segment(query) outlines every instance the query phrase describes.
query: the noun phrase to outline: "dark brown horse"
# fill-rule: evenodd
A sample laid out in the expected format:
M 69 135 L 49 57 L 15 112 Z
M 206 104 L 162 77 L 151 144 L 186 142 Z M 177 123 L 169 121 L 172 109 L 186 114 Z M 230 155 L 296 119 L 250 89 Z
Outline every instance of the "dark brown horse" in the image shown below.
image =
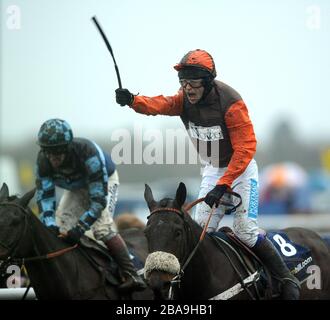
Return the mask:
M 0 260 L 3 267 L 13 264 L 25 264 L 32 286 L 38 299 L 101 299 L 118 300 L 124 298 L 117 289 L 118 279 L 116 265 L 112 265 L 110 276 L 106 277 L 104 268 L 112 261 L 104 260 L 104 256 L 98 255 L 97 259 L 91 259 L 91 255 L 79 246 L 71 250 L 67 244 L 47 229 L 31 211 L 28 204 L 34 195 L 34 190 L 26 194 L 21 198 L 9 195 L 8 187 L 4 184 L 0 191 Z M 149 289 L 144 292 L 134 294 L 134 299 L 152 299 L 152 295 Z M 147 248 L 140 248 L 142 251 Z
M 140 263 L 136 262 L 139 271 L 143 271 L 144 263 L 148 255 L 148 245 L 146 237 L 144 232 L 146 227 L 144 223 L 137 217 L 134 214 L 124 213 L 114 219 L 116 225 L 119 233 L 124 240 L 128 247 L 131 253 L 133 253 L 136 258 L 139 259 Z M 154 298 L 152 291 L 149 287 L 148 289 L 143 292 L 139 292 L 133 293 L 132 298 L 137 299 L 149 300 Z M 143 273 L 139 274 L 143 277 Z M 142 267 L 141 262 L 144 262 Z
M 184 184 L 180 183 L 174 199 L 166 198 L 158 202 L 154 200 L 150 187 L 146 185 L 145 192 L 145 198 L 151 213 L 147 221 L 146 233 L 149 249 L 149 255 L 146 261 L 145 270 L 149 286 L 154 290 L 156 299 L 165 299 L 169 296 L 175 299 L 239 299 L 264 298 L 264 287 L 260 280 L 250 281 L 251 287 L 247 290 L 242 287 L 242 280 L 247 279 L 249 275 L 240 263 L 238 256 L 225 245 L 218 246 L 215 240 L 208 233 L 203 240 L 198 242 L 203 229 L 182 208 L 186 198 L 186 188 Z M 300 228 L 292 228 L 284 230 L 291 240 L 300 245 L 310 248 L 315 270 L 321 272 L 310 276 L 315 276 L 319 282 L 320 286 L 315 286 L 309 281 L 302 282 L 301 299 L 330 299 L 330 253 L 329 248 L 325 241 L 314 232 Z

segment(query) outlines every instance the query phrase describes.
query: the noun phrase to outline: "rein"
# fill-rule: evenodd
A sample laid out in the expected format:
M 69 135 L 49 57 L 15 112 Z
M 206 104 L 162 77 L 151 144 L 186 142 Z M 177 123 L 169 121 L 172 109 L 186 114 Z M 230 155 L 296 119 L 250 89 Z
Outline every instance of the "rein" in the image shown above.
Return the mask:
M 209 215 L 207 222 L 204 227 L 199 239 L 197 243 L 185 261 L 182 268 L 180 270 L 178 274 L 174 276 L 170 282 L 170 287 L 168 296 L 170 300 L 173 300 L 174 292 L 173 294 L 173 289 L 174 285 L 179 285 L 180 287 L 181 279 L 187 266 L 196 252 L 200 244 L 204 238 L 206 233 L 207 228 L 211 217 L 216 207 L 214 205 Z M 148 217 L 148 218 L 153 214 L 157 212 L 170 211 L 179 214 L 182 218 L 184 213 L 180 210 L 175 208 L 170 208 L 164 207 L 166 208 L 158 208 L 152 211 Z M 204 197 L 200 199 L 196 200 L 194 204 L 195 205 L 200 202 L 203 201 Z
M 32 213 L 19 204 L 12 202 L 0 202 L 0 207 L 4 207 L 9 206 L 17 208 L 24 212 L 24 221 L 23 232 L 21 232 L 17 240 L 11 248 L 4 244 L 0 243 L 0 245 L 9 250 L 7 255 L 0 266 L 0 270 L 2 274 L 1 269 L 11 263 L 21 265 L 21 269 L 24 268 L 25 270 L 25 262 L 29 262 L 36 261 L 46 260 L 60 256 L 74 249 L 78 246 L 77 244 L 71 247 L 66 248 L 42 255 L 30 257 L 22 258 L 15 258 L 14 256 L 20 247 L 21 241 L 25 238 L 27 231 L 29 225 L 28 220 L 31 214 Z M 25 300 L 28 292 L 31 287 L 31 284 L 29 284 L 21 300 Z M 35 247 L 34 237 L 32 237 L 33 245 Z
M 208 217 L 206 224 L 205 224 L 202 232 L 198 242 L 187 259 L 182 268 L 182 274 L 186 267 L 197 250 L 197 249 L 204 238 L 206 233 L 207 228 L 209 224 L 211 216 L 212 216 L 215 210 L 219 205 L 228 206 L 233 206 L 232 208 L 225 211 L 225 214 L 229 214 L 236 211 L 237 208 L 242 204 L 242 200 L 240 195 L 238 193 L 230 191 L 229 193 L 239 198 L 240 199 L 239 203 L 235 206 L 231 203 L 221 200 L 220 199 L 217 206 L 214 205 L 211 210 Z M 205 197 L 196 200 L 189 204 L 184 207 L 184 210 L 188 211 L 193 207 L 199 203 L 203 201 L 204 201 Z M 222 214 L 221 218 L 221 220 L 223 216 Z
M 27 209 L 20 205 L 16 203 L 10 202 L 1 202 L 0 206 L 4 207 L 6 206 L 10 206 L 18 208 L 25 213 L 24 220 L 24 227 L 23 231 L 18 238 L 15 244 L 10 248 L 0 243 L 0 245 L 4 246 L 5 248 L 10 250 L 6 258 L 5 257 L 6 262 L 14 262 L 25 265 L 23 263 L 28 262 L 42 260 L 46 260 L 60 256 L 68 252 L 73 250 L 78 247 L 78 243 L 73 246 L 62 249 L 42 255 L 30 257 L 22 258 L 15 258 L 14 256 L 17 251 L 22 240 L 25 236 L 27 231 L 28 224 L 27 220 L 31 213 Z
M 199 246 L 205 237 L 206 231 L 208 226 L 210 222 L 211 217 L 216 209 L 219 205 L 227 206 L 232 208 L 226 210 L 222 215 L 221 218 L 226 214 L 230 214 L 236 210 L 242 203 L 242 197 L 238 193 L 231 191 L 226 192 L 240 199 L 238 205 L 234 205 L 230 202 L 225 201 L 220 199 L 217 205 L 214 205 L 211 210 L 207 219 L 207 221 L 199 238 L 197 243 L 185 261 L 182 267 L 177 275 L 175 275 L 171 281 L 168 297 L 172 301 L 174 296 L 173 289 L 174 285 L 180 285 L 182 276 L 183 276 L 185 270 L 192 258 L 195 254 Z M 170 211 L 179 214 L 182 218 L 184 213 L 180 210 L 175 208 L 170 208 L 164 207 L 166 208 L 158 208 L 150 212 L 150 214 L 147 219 L 152 215 L 157 212 Z M 186 205 L 182 208 L 184 211 L 188 211 L 196 205 L 201 202 L 205 200 L 205 197 L 196 200 Z
M 180 285 L 182 277 L 187 266 L 196 252 L 200 244 L 204 238 L 211 218 L 216 208 L 220 205 L 227 206 L 231 206 L 231 208 L 225 211 L 221 218 L 226 214 L 229 214 L 236 211 L 237 208 L 242 204 L 242 200 L 241 196 L 237 193 L 232 191 L 227 192 L 236 197 L 240 200 L 238 204 L 234 205 L 231 203 L 221 200 L 219 200 L 218 204 L 213 206 L 209 214 L 206 224 L 205 224 L 201 234 L 197 243 L 185 261 L 182 267 L 177 275 L 173 277 L 171 281 L 168 298 L 173 301 L 173 288 L 176 284 Z M 179 214 L 182 218 L 184 213 L 180 210 L 175 208 L 170 208 L 167 207 L 163 208 L 158 208 L 152 211 L 147 218 L 148 218 L 153 214 L 157 212 L 170 211 Z M 202 197 L 190 203 L 183 207 L 183 211 L 188 211 L 200 202 L 204 201 L 205 197 Z
M 238 207 L 242 204 L 242 200 L 241 196 L 237 193 L 232 191 L 225 192 L 239 199 L 239 203 L 238 204 L 234 206 L 231 202 L 228 202 L 223 200 L 219 200 L 218 205 L 218 206 L 221 205 L 229 207 L 233 207 L 225 211 L 225 214 L 230 214 L 233 212 L 235 212 Z M 188 211 L 196 205 L 201 202 L 205 200 L 205 197 L 202 197 L 184 206 L 184 210 Z
M 24 258 L 15 258 L 11 259 L 11 261 L 20 263 L 24 265 L 25 262 L 28 262 L 42 260 L 46 260 L 50 259 L 55 258 L 64 254 L 77 248 L 79 244 L 75 244 L 75 245 L 49 253 L 42 255 Z

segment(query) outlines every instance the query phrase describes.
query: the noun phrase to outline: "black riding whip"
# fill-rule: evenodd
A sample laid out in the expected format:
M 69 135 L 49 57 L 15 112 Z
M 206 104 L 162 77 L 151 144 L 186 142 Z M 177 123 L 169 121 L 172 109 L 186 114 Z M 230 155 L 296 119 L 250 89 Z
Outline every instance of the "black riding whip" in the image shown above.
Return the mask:
M 94 23 L 99 31 L 110 53 L 112 57 L 114 64 L 118 81 L 119 87 L 121 90 L 122 86 L 121 80 L 118 67 L 116 63 L 115 57 L 114 56 L 113 51 L 109 42 L 98 21 L 97 20 L 96 16 L 94 16 L 91 18 Z

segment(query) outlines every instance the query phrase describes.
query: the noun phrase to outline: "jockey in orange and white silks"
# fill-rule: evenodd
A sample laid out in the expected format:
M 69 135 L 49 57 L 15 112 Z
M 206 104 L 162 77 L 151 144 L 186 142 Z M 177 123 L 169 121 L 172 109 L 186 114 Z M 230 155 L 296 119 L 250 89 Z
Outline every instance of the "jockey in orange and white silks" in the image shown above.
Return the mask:
M 252 123 L 249 116 L 247 107 L 240 95 L 232 88 L 223 82 L 215 80 L 216 70 L 212 56 L 206 51 L 198 49 L 188 52 L 174 68 L 178 71 L 179 80 L 181 87 L 176 95 L 170 96 L 161 95 L 152 97 L 131 94 L 127 89 L 116 89 L 116 102 L 123 106 L 128 105 L 137 112 L 148 115 L 160 115 L 179 116 L 183 122 L 191 140 L 199 153 L 201 160 L 205 163 L 199 197 L 205 197 L 205 201 L 197 207 L 197 220 L 200 225 L 204 225 L 212 208 L 225 194 L 229 189 L 241 194 L 242 203 L 235 213 L 233 229 L 237 237 L 250 247 L 257 251 L 260 256 L 264 255 L 264 260 L 271 261 L 269 265 L 276 265 L 278 274 L 283 278 L 291 278 L 287 283 L 287 298 L 296 299 L 300 294 L 294 279 L 289 275 L 289 271 L 269 240 L 258 233 L 257 217 L 258 213 L 258 170 L 257 163 L 253 158 L 256 151 L 256 139 Z M 222 208 L 219 207 L 213 216 L 208 228 L 208 232 L 217 230 Z M 267 252 L 272 254 L 271 258 L 267 256 Z
M 203 50 L 196 50 L 187 54 L 175 68 L 178 72 L 181 88 L 177 94 L 169 97 L 159 96 L 155 97 L 133 96 L 130 106 L 137 112 L 149 115 L 155 115 L 160 114 L 181 117 L 186 129 L 202 160 L 206 164 L 204 171 L 199 197 L 204 197 L 216 187 L 219 192 L 218 201 L 229 187 L 236 190 L 239 185 L 243 201 L 242 205 L 236 213 L 246 213 L 237 215 L 240 221 L 234 225 L 234 231 L 245 243 L 251 247 L 255 245 L 258 236 L 257 217 L 258 196 L 257 192 L 258 184 L 257 164 L 253 159 L 256 149 L 256 140 L 253 128 L 246 105 L 240 96 L 234 89 L 222 82 L 214 80 L 216 73 L 212 57 Z M 206 221 L 211 208 L 208 204 L 203 203 L 197 207 L 197 220 L 202 226 Z M 215 231 L 218 227 L 218 215 L 213 215 L 208 231 Z M 245 172 L 248 166 L 249 170 Z M 213 206 L 214 202 L 209 204 Z

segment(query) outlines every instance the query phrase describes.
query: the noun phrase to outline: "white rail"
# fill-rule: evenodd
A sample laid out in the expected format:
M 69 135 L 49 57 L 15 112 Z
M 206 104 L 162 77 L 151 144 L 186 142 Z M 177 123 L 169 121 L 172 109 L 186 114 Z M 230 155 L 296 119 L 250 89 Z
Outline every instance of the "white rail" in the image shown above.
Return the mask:
M 9 288 L 5 289 L 0 289 L 0 300 L 21 300 L 25 294 L 26 288 Z M 36 300 L 36 297 L 33 288 L 30 288 L 28 293 L 25 299 L 28 300 Z

